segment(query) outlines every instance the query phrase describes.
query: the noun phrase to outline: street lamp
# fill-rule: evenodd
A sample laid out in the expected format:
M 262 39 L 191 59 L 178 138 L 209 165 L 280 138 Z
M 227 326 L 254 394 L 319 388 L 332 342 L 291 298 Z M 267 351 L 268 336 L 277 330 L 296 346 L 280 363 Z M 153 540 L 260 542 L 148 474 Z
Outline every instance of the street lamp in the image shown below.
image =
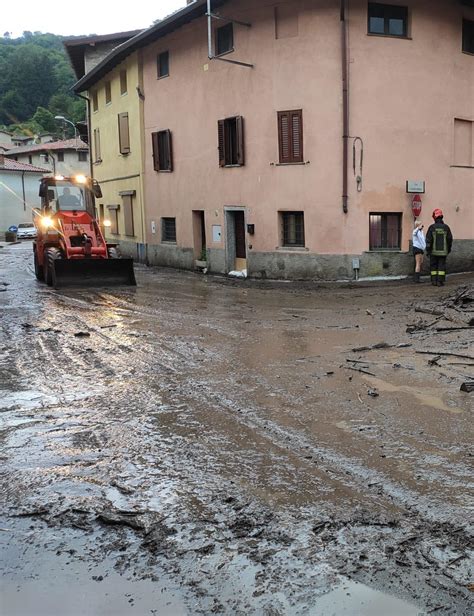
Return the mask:
M 75 124 L 71 121 L 67 119 L 63 116 L 57 115 L 54 119 L 56 120 L 65 122 L 73 126 L 74 130 L 76 143 L 76 148 L 77 146 L 78 132 Z

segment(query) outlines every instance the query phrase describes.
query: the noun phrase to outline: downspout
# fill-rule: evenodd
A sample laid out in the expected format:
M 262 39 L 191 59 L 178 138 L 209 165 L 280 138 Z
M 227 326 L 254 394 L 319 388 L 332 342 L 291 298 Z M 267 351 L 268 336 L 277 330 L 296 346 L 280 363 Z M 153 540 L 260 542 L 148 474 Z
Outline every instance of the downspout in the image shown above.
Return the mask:
M 26 211 L 26 201 L 25 182 L 24 180 L 25 176 L 25 171 L 23 171 L 22 174 L 22 191 L 23 199 L 24 211 Z
M 93 180 L 94 175 L 93 174 L 93 167 L 92 142 L 91 127 L 90 123 L 91 119 L 91 102 L 89 98 L 80 94 L 75 93 L 76 96 L 86 101 L 87 107 L 87 127 L 88 133 L 89 155 L 90 176 Z
M 342 171 L 343 175 L 342 184 L 342 199 L 343 213 L 348 214 L 348 177 L 349 167 L 348 163 L 349 157 L 349 130 L 350 126 L 349 107 L 349 86 L 348 63 L 348 43 L 347 39 L 348 35 L 347 29 L 346 10 L 346 0 L 341 0 L 340 13 L 341 33 L 342 89 L 343 98 L 342 102 L 343 106 L 343 167 Z

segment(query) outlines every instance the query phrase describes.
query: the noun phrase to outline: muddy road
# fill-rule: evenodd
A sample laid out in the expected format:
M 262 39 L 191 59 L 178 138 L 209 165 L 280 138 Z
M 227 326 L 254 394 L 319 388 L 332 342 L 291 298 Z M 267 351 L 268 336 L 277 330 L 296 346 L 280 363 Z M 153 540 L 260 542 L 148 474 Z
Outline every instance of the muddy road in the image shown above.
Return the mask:
M 0 248 L 0 449 L 1 471 L 0 532 L 0 612 L 6 616 L 160 615 L 171 614 L 354 615 L 471 614 L 474 588 L 472 538 L 472 394 L 460 391 L 461 382 L 474 380 L 473 330 L 466 325 L 471 303 L 437 310 L 462 285 L 472 285 L 473 277 L 453 277 L 444 289 L 406 283 L 336 287 L 229 280 L 137 267 L 138 288 L 55 291 L 35 282 L 29 243 Z M 428 312 L 415 312 L 417 304 L 429 307 Z

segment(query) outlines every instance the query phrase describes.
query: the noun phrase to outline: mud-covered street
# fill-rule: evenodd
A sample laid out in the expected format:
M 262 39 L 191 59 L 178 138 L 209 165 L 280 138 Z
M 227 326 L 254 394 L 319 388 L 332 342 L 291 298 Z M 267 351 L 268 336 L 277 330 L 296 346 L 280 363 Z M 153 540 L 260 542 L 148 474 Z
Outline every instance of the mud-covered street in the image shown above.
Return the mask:
M 472 413 L 474 394 L 459 390 L 463 382 L 474 381 L 473 303 L 467 300 L 473 276 L 452 276 L 444 289 L 404 282 L 320 287 L 308 284 L 237 281 L 136 266 L 138 288 L 53 290 L 35 281 L 30 243 L 0 248 L 0 448 L 1 470 L 0 537 L 0 612 L 5 616 L 90 616 L 204 614 L 261 615 L 366 615 L 471 614 L 474 585 L 472 531 Z

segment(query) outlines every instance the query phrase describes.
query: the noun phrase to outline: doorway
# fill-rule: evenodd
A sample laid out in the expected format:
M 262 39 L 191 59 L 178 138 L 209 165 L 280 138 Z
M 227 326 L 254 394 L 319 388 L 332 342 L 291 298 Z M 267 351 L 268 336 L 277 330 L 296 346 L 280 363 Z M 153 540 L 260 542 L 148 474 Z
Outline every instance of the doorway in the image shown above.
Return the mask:
M 205 212 L 202 210 L 193 210 L 193 232 L 194 254 L 195 261 L 207 261 L 207 244 L 206 239 L 205 216 Z
M 245 210 L 241 208 L 226 208 L 226 266 L 227 272 L 234 271 L 242 271 L 247 269 L 247 252 L 245 226 Z

